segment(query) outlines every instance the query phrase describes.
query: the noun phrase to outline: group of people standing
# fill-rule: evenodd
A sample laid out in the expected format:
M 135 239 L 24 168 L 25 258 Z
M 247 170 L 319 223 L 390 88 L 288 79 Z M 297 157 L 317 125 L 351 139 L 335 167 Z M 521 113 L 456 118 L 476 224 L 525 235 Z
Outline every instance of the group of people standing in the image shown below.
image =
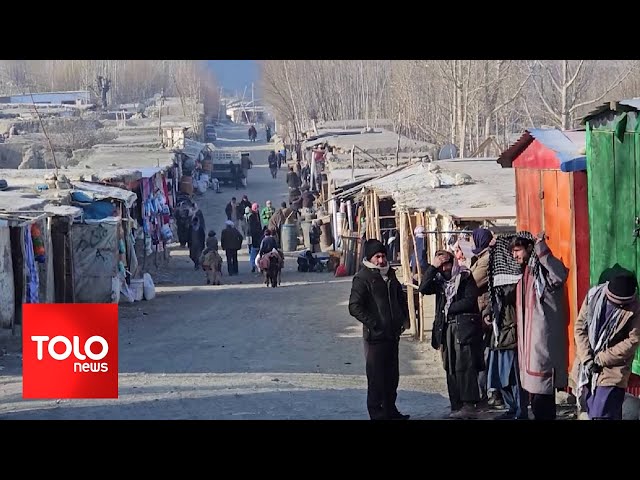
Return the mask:
M 488 229 L 478 228 L 472 232 L 473 243 L 471 260 L 460 245 L 437 251 L 430 263 L 423 257 L 424 273 L 418 289 L 421 295 L 435 295 L 435 309 L 431 346 L 440 352 L 446 377 L 450 408 L 449 419 L 477 419 L 489 391 L 495 391 L 507 410 L 496 418 L 520 420 L 529 418 L 529 404 L 535 420 L 552 420 L 556 418 L 556 392 L 569 387 L 569 322 L 565 291 L 569 270 L 549 249 L 544 231 L 535 236 L 527 231 L 495 236 Z M 607 280 L 591 289 L 584 300 L 573 331 L 577 351 L 572 375 L 580 408 L 591 419 L 620 419 L 632 361 L 640 339 L 640 306 L 635 275 L 618 269 Z M 349 303 L 349 313 L 363 324 L 368 391 L 367 406 L 371 419 L 404 419 L 409 417 L 399 413 L 395 405 L 399 375 L 398 362 L 398 346 L 401 333 L 410 325 L 406 294 L 387 261 L 385 245 L 371 238 L 364 243 L 365 260 L 354 278 Z
M 258 203 L 248 201 L 248 195 L 244 195 L 239 203 L 234 196 L 224 209 L 227 217 L 225 230 L 223 232 L 221 247 L 227 253 L 229 276 L 238 274 L 237 252 L 241 249 L 245 238 L 250 259 L 251 272 L 255 273 L 259 268 L 255 259 L 271 252 L 273 248 L 280 249 L 281 226 L 292 218 L 297 219 L 294 211 L 283 202 L 280 209 L 275 210 L 270 200 L 266 201 L 266 205 L 261 209 Z

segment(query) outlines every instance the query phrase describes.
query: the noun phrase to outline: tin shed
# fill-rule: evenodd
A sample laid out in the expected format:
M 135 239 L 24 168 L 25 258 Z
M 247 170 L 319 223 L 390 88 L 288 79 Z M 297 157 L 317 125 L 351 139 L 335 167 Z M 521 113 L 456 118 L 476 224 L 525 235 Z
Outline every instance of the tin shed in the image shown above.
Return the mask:
M 568 365 L 571 369 L 575 351 L 573 337 L 573 326 L 583 300 L 589 288 L 589 267 L 586 261 L 589 257 L 586 156 L 585 151 L 585 131 L 563 131 L 556 129 L 529 129 L 510 147 L 497 159 L 502 167 L 515 167 L 517 229 L 529 231 L 534 234 L 545 230 L 551 250 L 569 269 L 569 277 L 566 288 L 567 302 L 569 309 L 569 352 Z
M 637 185 L 640 180 L 640 123 L 637 118 L 640 107 L 640 98 L 607 103 L 585 116 L 583 121 L 586 125 L 587 164 L 590 181 L 588 187 L 591 256 L 590 261 L 590 284 L 594 285 L 604 280 L 608 269 L 617 265 L 635 273 L 637 278 L 640 268 L 640 189 Z M 632 368 L 633 374 L 640 375 L 640 352 L 637 352 Z

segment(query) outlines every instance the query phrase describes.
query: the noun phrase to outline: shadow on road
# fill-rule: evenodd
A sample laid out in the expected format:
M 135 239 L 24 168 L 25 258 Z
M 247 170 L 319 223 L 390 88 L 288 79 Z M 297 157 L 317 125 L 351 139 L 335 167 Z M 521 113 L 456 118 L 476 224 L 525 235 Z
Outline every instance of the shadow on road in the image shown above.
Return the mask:
M 79 405 L 73 401 L 64 401 L 50 407 L 28 408 L 28 403 L 18 411 L 0 414 L 1 420 L 70 420 L 94 419 L 123 420 L 179 420 L 183 419 L 198 420 L 346 420 L 368 420 L 365 389 L 319 390 L 284 390 L 248 393 L 211 394 L 196 398 L 187 398 L 188 392 L 174 392 L 174 397 L 137 401 L 131 398 L 107 401 L 93 401 L 88 405 Z M 439 419 L 446 411 L 449 402 L 440 395 L 402 390 L 398 393 L 397 405 L 400 410 L 422 419 Z

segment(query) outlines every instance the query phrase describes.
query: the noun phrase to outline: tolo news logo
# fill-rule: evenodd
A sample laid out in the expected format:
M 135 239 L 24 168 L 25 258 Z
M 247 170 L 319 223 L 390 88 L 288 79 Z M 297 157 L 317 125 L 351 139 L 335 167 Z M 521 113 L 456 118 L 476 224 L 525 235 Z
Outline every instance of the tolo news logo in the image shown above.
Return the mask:
M 23 304 L 23 399 L 57 399 L 118 398 L 118 315 L 117 304 Z

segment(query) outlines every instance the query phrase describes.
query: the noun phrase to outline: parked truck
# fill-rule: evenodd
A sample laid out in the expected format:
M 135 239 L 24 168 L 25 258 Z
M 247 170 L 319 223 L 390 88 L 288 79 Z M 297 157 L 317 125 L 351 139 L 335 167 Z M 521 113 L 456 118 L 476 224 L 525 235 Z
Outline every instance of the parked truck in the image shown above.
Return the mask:
M 241 157 L 240 152 L 235 152 L 220 150 L 214 150 L 210 153 L 212 161 L 212 167 L 211 178 L 217 178 L 221 184 L 231 184 L 234 179 L 231 170 L 231 163 L 232 161 L 236 168 L 241 168 Z

